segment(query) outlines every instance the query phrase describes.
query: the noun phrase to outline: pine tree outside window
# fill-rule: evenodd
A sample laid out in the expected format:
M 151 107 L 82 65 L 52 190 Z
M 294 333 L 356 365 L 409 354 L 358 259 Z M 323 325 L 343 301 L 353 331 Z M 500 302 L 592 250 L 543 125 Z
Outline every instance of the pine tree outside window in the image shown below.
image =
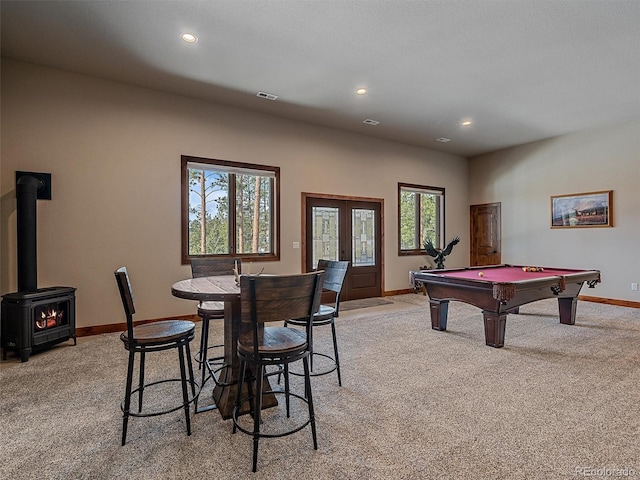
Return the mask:
M 266 166 L 187 156 L 182 156 L 182 262 L 187 265 L 192 257 L 238 257 L 250 260 L 279 260 L 278 234 L 279 230 L 279 167 Z
M 398 249 L 399 255 L 424 255 L 424 242 L 430 238 L 434 245 L 441 247 L 443 235 L 445 188 L 398 183 L 398 230 L 399 245 Z

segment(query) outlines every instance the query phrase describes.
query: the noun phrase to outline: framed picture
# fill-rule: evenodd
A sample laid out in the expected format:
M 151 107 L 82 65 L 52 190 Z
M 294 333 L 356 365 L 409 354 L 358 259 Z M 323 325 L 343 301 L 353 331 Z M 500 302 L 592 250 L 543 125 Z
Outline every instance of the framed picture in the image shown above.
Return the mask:
M 575 194 L 551 196 L 551 228 L 571 228 L 594 227 L 612 227 L 612 190 L 593 192 Z

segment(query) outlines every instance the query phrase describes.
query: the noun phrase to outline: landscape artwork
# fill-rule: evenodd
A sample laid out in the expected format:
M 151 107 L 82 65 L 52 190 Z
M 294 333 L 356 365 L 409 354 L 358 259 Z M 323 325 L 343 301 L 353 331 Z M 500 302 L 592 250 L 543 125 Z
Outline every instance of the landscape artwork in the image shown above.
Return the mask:
M 612 190 L 608 191 L 603 191 L 575 194 L 551 196 L 551 228 L 594 227 L 612 227 Z

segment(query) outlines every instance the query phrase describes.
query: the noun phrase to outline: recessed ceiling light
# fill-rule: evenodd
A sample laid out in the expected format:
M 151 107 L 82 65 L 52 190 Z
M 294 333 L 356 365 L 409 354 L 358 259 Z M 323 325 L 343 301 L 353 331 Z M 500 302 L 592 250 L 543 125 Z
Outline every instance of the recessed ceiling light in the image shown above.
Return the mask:
M 356 93 L 359 95 L 365 95 L 367 93 L 367 89 L 365 88 L 360 88 L 356 90 Z
M 374 120 L 370 119 L 366 119 L 362 122 L 365 124 L 370 125 L 377 125 L 381 122 Z
M 451 139 L 443 137 L 439 137 L 441 138 L 437 138 L 436 141 L 444 143 L 450 142 L 451 140 Z
M 461 122 L 461 125 L 464 126 L 468 126 L 472 125 L 473 122 L 470 120 L 465 120 Z
M 196 35 L 194 34 L 185 32 L 180 35 L 180 38 L 184 41 L 188 43 L 197 43 L 198 39 Z

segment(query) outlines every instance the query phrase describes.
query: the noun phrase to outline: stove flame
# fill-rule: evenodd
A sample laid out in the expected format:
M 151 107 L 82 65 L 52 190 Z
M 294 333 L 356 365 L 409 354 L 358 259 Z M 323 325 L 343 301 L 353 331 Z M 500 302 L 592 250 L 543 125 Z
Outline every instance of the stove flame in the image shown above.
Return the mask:
M 55 327 L 60 324 L 64 313 L 62 310 L 58 311 L 54 308 L 52 309 L 47 309 L 45 313 L 44 309 L 41 313 L 41 318 L 35 320 L 35 324 L 37 329 L 42 330 L 47 328 L 51 328 Z

